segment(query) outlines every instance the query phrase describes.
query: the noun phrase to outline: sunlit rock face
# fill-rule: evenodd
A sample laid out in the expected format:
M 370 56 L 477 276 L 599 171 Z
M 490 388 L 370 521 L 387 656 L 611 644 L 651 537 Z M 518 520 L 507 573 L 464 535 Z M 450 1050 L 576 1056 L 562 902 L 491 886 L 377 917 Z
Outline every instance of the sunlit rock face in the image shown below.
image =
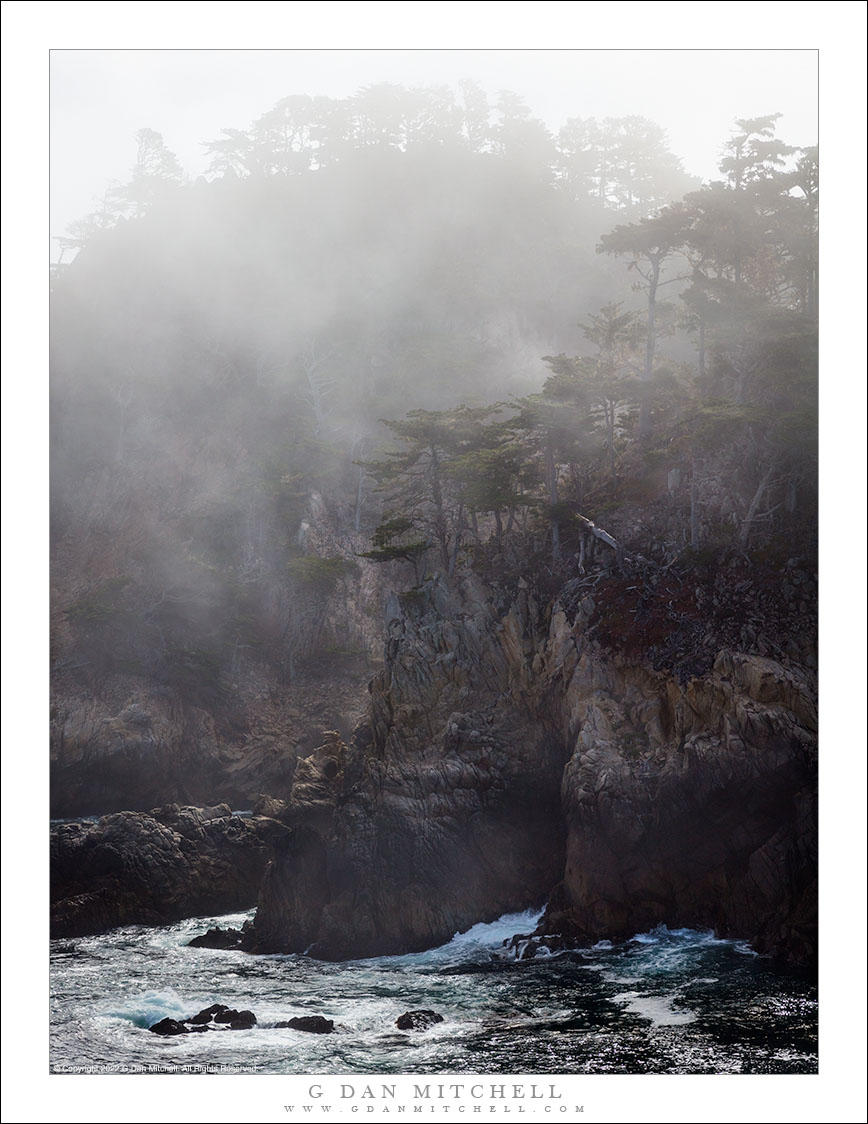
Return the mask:
M 752 938 L 758 947 L 804 962 L 815 954 L 815 693 L 811 675 L 766 658 L 722 650 L 708 674 L 684 682 L 604 649 L 587 635 L 594 604 L 584 600 L 571 615 L 535 596 L 523 581 L 509 593 L 495 593 L 471 577 L 451 587 L 441 578 L 388 602 L 385 670 L 372 682 L 370 711 L 347 746 L 336 738 L 299 764 L 284 822 L 295 828 L 265 874 L 251 949 L 305 952 L 332 959 L 414 950 L 438 944 L 473 923 L 552 898 L 540 930 L 590 940 L 625 937 L 656 924 L 715 927 L 722 933 Z
M 575 660 L 566 689 L 575 732 L 574 750 L 564 773 L 562 791 L 568 838 L 564 878 L 552 896 L 540 930 L 564 932 L 591 940 L 624 938 L 655 925 L 712 927 L 721 935 L 748 936 L 757 948 L 805 963 L 816 953 L 816 720 L 813 679 L 765 658 L 721 651 L 710 674 L 683 684 L 636 667 L 620 667 L 587 654 Z

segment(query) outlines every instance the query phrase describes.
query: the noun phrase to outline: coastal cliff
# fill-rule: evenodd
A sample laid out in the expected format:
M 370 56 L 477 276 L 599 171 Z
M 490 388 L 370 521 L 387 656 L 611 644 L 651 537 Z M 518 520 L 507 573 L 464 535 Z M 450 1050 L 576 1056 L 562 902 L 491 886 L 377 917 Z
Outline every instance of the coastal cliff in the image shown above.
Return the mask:
M 158 132 L 139 131 L 135 174 L 69 235 L 51 279 L 51 816 L 103 818 L 97 823 L 54 825 L 56 919 L 70 933 L 260 905 L 243 941 L 253 951 L 306 952 L 329 959 L 423 949 L 507 912 L 547 906 L 539 936 L 577 942 L 624 938 L 656 924 L 712 927 L 800 963 L 814 957 L 816 817 L 817 263 L 818 151 L 776 139 L 777 114 L 740 119 L 721 149 L 720 180 L 693 185 L 644 118 L 570 119 L 556 142 L 514 94 L 489 107 L 484 93 L 370 88 L 349 99 L 286 98 L 249 127 L 206 143 L 215 160 L 207 176 L 186 181 Z M 210 827 L 148 811 L 168 804 L 227 808 Z
M 559 785 L 566 756 L 555 726 L 548 720 L 532 682 L 540 609 L 525 592 L 504 612 L 499 612 L 478 581 L 469 577 L 452 590 L 442 578 L 387 602 L 386 667 L 371 684 L 370 710 L 347 747 L 337 741 L 300 765 L 282 820 L 296 829 L 266 871 L 254 926 L 255 951 L 305 951 L 329 959 L 417 950 L 436 945 L 480 920 L 541 904 L 563 866 L 564 832 L 559 810 Z
M 638 622 L 630 610 L 630 588 L 611 555 L 592 571 L 545 590 L 531 577 L 489 582 L 469 571 L 452 580 L 440 574 L 386 600 L 384 659 L 356 727 L 320 733 L 312 753 L 313 725 L 291 761 L 276 738 L 271 774 L 257 752 L 238 753 L 239 784 L 247 787 L 256 814 L 249 823 L 217 811 L 170 808 L 105 816 L 98 825 L 64 825 L 53 831 L 54 932 L 63 936 L 252 906 L 259 896 L 255 922 L 244 935 L 244 947 L 253 952 L 297 952 L 333 960 L 421 950 L 446 942 L 456 932 L 510 912 L 547 905 L 537 934 L 579 944 L 624 939 L 655 926 L 712 928 L 720 935 L 748 938 L 757 950 L 807 965 L 816 956 L 816 685 L 812 662 L 812 623 L 801 624 L 812 587 L 805 571 L 792 564 L 777 602 L 759 566 L 751 579 L 718 571 L 703 590 L 692 584 L 690 605 L 666 586 L 667 613 L 679 616 L 677 635 L 661 626 L 659 594 Z M 118 736 L 131 729 L 144 739 L 152 733 L 139 708 L 130 706 Z M 753 652 L 734 647 L 736 639 L 753 640 Z M 346 683 L 331 704 L 353 693 Z
M 797 962 L 810 962 L 816 953 L 816 717 L 814 676 L 807 666 L 722 648 L 701 675 L 677 675 L 599 642 L 599 607 L 589 595 L 576 602 L 575 589 L 548 603 L 524 579 L 497 593 L 470 575 L 451 585 L 440 577 L 388 602 L 385 670 L 372 682 L 370 709 L 347 746 L 338 738 L 301 763 L 280 818 L 294 829 L 281 843 L 263 881 L 250 948 L 260 951 L 308 952 L 325 960 L 415 950 L 443 942 L 471 924 L 549 900 L 539 931 L 584 942 L 624 938 L 655 925 L 710 927 L 722 934 L 750 938 L 757 948 Z

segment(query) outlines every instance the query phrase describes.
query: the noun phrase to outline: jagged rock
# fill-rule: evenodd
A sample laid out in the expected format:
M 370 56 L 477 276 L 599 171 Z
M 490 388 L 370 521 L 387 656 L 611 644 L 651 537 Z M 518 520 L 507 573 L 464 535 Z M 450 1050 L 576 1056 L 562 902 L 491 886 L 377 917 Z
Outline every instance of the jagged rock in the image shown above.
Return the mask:
M 502 943 L 506 954 L 512 954 L 516 960 L 522 961 L 535 958 L 544 950 L 546 955 L 573 950 L 581 946 L 584 942 L 559 934 L 548 934 L 538 932 L 532 935 L 524 934 L 517 934 Z
M 149 1030 L 153 1033 L 166 1036 L 175 1035 L 186 1034 L 190 1032 L 187 1026 L 171 1018 L 167 1017 L 150 1027 Z
M 53 936 L 79 936 L 98 933 L 117 926 L 134 924 L 163 925 L 190 916 L 223 914 L 252 906 L 268 859 L 268 848 L 258 834 L 255 823 L 231 816 L 226 808 L 200 809 L 172 806 L 149 813 L 117 812 L 94 823 L 63 824 L 51 831 L 51 932 Z
M 209 930 L 205 933 L 192 938 L 188 943 L 188 947 L 205 948 L 223 950 L 236 949 L 241 947 L 245 935 L 243 931 L 231 928 L 222 929 L 218 926 Z
M 290 806 L 287 802 L 265 794 L 260 794 L 254 803 L 252 811 L 254 815 L 266 817 L 282 821 L 289 810 Z
M 332 743 L 299 764 L 291 799 L 296 823 L 292 839 L 278 846 L 262 884 L 251 950 L 306 953 L 324 960 L 426 949 L 450 939 L 455 932 L 540 900 L 562 872 L 563 842 L 559 788 L 566 750 L 543 707 L 530 697 L 530 663 L 544 635 L 524 593 L 521 606 L 501 613 L 476 579 L 466 579 L 457 590 L 438 578 L 428 583 L 407 612 L 390 618 L 386 669 L 373 682 L 370 720 L 355 732 L 350 746 Z M 331 757 L 341 765 L 334 780 L 323 777 L 323 763 Z M 399 598 L 390 612 L 404 613 Z
M 230 1029 L 248 1029 L 255 1025 L 257 1021 L 256 1017 L 251 1011 L 247 1010 L 240 1011 L 228 1008 L 215 1014 L 213 1020 L 215 1024 L 228 1024 Z
M 574 710 L 577 735 L 573 755 L 564 772 L 563 799 L 569 834 L 564 880 L 553 894 L 539 932 L 558 932 L 588 941 L 624 939 L 658 924 L 712 927 L 721 935 L 749 937 L 758 949 L 799 961 L 812 959 L 816 860 L 816 717 L 813 677 L 757 656 L 721 651 L 710 674 L 684 685 L 641 667 L 617 667 L 590 652 L 576 662 L 566 693 Z
M 191 828 L 195 825 L 201 827 L 214 820 L 226 819 L 232 816 L 232 811 L 229 805 L 225 803 L 212 806 L 198 807 L 186 805 L 182 807 L 174 803 L 151 809 L 149 814 L 159 822 L 179 829 L 183 827 Z
M 218 1003 L 207 1008 L 191 1018 L 183 1021 L 192 1029 L 215 1029 L 219 1026 L 227 1026 L 231 1030 L 251 1029 L 257 1022 L 255 1014 L 248 1010 L 239 1011 Z
M 275 842 L 272 861 L 268 865 L 263 879 L 255 923 L 245 942 L 248 951 L 262 952 L 283 951 L 290 945 L 294 951 L 304 952 L 310 948 L 317 936 L 315 922 L 329 898 L 329 884 L 326 866 L 326 854 L 321 835 L 312 828 L 300 825 Z
M 229 1007 L 225 1007 L 221 1010 L 214 1012 L 213 1021 L 216 1023 L 229 1023 L 240 1017 L 241 1013 L 237 1010 Z
M 298 1016 L 286 1021 L 282 1021 L 275 1024 L 275 1028 L 289 1028 L 306 1032 L 320 1034 L 331 1033 L 334 1029 L 334 1021 L 321 1016 Z
M 541 928 L 514 952 L 525 957 L 606 938 L 615 940 L 659 924 L 701 926 L 753 940 L 757 948 L 804 962 L 816 951 L 816 687 L 807 639 L 793 634 L 785 662 L 727 646 L 713 650 L 723 627 L 715 617 L 697 622 L 700 631 L 651 642 L 625 609 L 622 576 L 596 577 L 591 607 L 583 581 L 568 582 L 553 605 L 527 580 L 510 594 L 485 587 L 475 576 L 451 583 L 440 576 L 389 603 L 385 665 L 371 685 L 370 711 L 347 744 L 334 732 L 297 764 L 287 802 L 271 806 L 281 817 L 242 821 L 220 806 L 198 809 L 175 805 L 56 828 L 52 840 L 55 935 L 79 935 L 134 922 L 147 924 L 248 906 L 269 844 L 274 854 L 262 881 L 255 925 L 241 937 L 241 948 L 261 952 L 297 952 L 329 960 L 423 949 L 442 943 L 475 923 L 538 903 L 552 890 Z M 728 583 L 742 598 L 769 596 L 767 587 L 731 567 L 714 577 L 714 591 L 726 602 Z M 763 644 L 780 647 L 780 633 L 762 620 Z
M 205 709 L 178 705 L 177 699 L 157 683 L 137 680 L 135 701 L 119 702 L 103 695 L 85 696 L 62 676 L 52 678 L 53 705 L 51 727 L 51 816 L 56 818 L 128 810 L 144 811 L 165 803 L 208 805 L 224 800 L 237 809 L 253 808 L 260 793 L 283 798 L 290 790 L 299 750 L 303 756 L 323 740 L 322 731 L 335 727 L 349 734 L 367 700 L 366 685 L 370 675 L 365 658 L 356 666 L 328 667 L 319 685 L 306 685 L 304 691 L 266 689 L 265 682 L 233 685 L 230 713 L 210 713 Z M 356 607 L 353 617 L 374 631 L 374 620 Z M 125 682 L 126 674 L 117 668 L 113 680 Z M 298 705 L 286 708 L 287 695 L 294 695 Z M 374 598 L 377 578 L 367 596 Z
M 399 1030 L 425 1030 L 432 1026 L 444 1021 L 442 1016 L 432 1010 L 420 1009 L 406 1012 L 398 1017 L 395 1024 Z
M 194 1016 L 181 1022 L 170 1018 L 165 1018 L 149 1028 L 151 1032 L 162 1035 L 173 1035 L 207 1031 L 225 1027 L 230 1030 L 243 1030 L 250 1029 L 258 1023 L 255 1014 L 248 1010 L 239 1011 L 218 1003 L 205 1009 Z
M 226 1005 L 217 1003 L 202 1011 L 191 1018 L 183 1021 L 192 1024 L 206 1024 L 215 1020 L 216 1016 L 220 1015 L 229 1010 Z

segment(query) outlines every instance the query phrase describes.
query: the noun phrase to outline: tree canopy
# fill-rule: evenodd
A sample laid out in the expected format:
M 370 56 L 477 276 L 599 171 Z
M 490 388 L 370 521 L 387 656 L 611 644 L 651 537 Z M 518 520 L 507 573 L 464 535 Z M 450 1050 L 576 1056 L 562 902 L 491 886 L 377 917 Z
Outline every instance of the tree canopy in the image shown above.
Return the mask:
M 65 240 L 76 256 L 57 271 L 52 294 L 52 517 L 56 557 L 89 558 L 87 542 L 111 543 L 109 572 L 76 577 L 63 627 L 86 675 L 119 661 L 181 683 L 199 675 L 204 690 L 255 659 L 289 678 L 317 646 L 336 642 L 332 600 L 354 575 L 339 559 L 393 564 L 396 584 L 486 564 L 497 574 L 534 571 L 561 581 L 618 542 L 667 567 L 684 551 L 735 551 L 748 558 L 807 533 L 816 502 L 817 149 L 791 149 L 775 141 L 775 115 L 738 122 L 724 150 L 719 181 L 700 188 L 684 179 L 661 131 L 644 119 L 570 120 L 554 138 L 520 97 L 464 83 L 459 91 L 374 86 L 344 100 L 288 95 L 245 129 L 227 128 L 209 144 L 210 176 L 191 184 L 159 133 L 140 130 L 128 184 L 114 187 Z M 342 528 L 334 540 L 316 537 L 324 523 Z

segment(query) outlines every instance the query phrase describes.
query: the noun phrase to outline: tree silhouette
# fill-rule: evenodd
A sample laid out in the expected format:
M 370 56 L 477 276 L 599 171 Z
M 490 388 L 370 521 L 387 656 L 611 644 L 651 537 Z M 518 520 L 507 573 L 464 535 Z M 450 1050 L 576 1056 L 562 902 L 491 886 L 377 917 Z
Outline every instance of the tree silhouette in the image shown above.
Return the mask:
M 674 204 L 650 218 L 644 218 L 637 223 L 618 226 L 602 238 L 597 251 L 629 258 L 628 269 L 634 271 L 641 280 L 634 286 L 645 293 L 647 301 L 645 357 L 641 377 L 644 384 L 644 393 L 640 406 L 639 437 L 646 440 L 650 431 L 650 391 L 653 378 L 658 331 L 657 314 L 660 288 L 685 280 L 684 272 L 677 272 L 674 276 L 665 277 L 666 268 L 680 259 L 680 250 L 684 243 L 686 230 L 686 216 L 682 206 Z

